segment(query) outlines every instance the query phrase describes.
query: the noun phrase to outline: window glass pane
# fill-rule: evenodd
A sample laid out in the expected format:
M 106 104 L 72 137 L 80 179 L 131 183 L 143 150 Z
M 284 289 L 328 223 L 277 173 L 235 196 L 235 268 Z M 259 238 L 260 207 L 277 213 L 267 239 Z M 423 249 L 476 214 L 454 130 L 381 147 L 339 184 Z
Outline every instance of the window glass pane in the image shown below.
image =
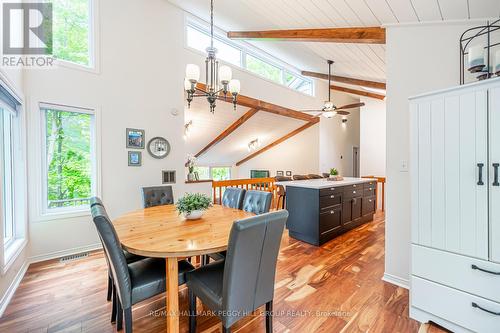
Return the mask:
M 246 57 L 246 68 L 250 71 L 257 74 L 262 76 L 270 80 L 274 81 L 278 83 L 282 83 L 281 73 L 281 69 L 266 62 L 262 60 L 247 54 Z
M 312 82 L 289 72 L 285 72 L 285 85 L 291 88 L 296 90 L 307 94 L 312 95 Z
M 13 160 L 13 133 L 12 128 L 13 118 L 12 114 L 7 111 L 0 108 L 0 113 L 1 117 L 0 122 L 0 127 L 2 142 L 1 152 L 2 162 L 1 168 L 2 186 L 2 196 L 3 200 L 2 204 L 3 208 L 4 232 L 4 245 L 7 245 L 10 240 L 14 237 L 14 211 L 13 207 L 14 189 Z
M 200 180 L 205 180 L 210 179 L 210 174 L 209 167 L 197 166 L 195 166 L 194 170 L 195 174 L 197 172 Z
M 81 113 L 55 110 L 45 110 L 46 142 L 45 150 L 46 154 L 47 186 L 47 209 L 87 205 L 93 193 L 92 164 L 93 159 L 92 152 L 92 133 L 93 115 Z
M 214 39 L 214 46 L 217 50 L 217 58 L 238 66 L 241 66 L 241 52 L 240 50 L 217 39 Z M 187 45 L 190 47 L 200 51 L 206 54 L 206 50 L 210 45 L 210 36 L 192 27 L 188 26 L 187 29 Z
M 216 181 L 224 180 L 228 180 L 231 178 L 230 175 L 231 168 L 229 167 L 212 167 L 211 170 L 212 179 Z
M 56 58 L 87 66 L 91 65 L 90 56 L 90 0 L 53 0 L 53 53 Z

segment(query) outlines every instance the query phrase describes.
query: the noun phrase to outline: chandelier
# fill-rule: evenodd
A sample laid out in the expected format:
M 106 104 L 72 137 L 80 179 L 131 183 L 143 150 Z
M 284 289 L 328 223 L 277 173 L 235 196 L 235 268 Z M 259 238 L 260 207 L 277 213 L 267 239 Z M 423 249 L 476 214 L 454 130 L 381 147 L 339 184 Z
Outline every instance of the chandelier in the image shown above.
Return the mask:
M 240 91 L 240 81 L 232 78 L 232 72 L 230 67 L 226 66 L 220 66 L 216 56 L 217 50 L 214 46 L 213 2 L 213 1 L 211 0 L 210 15 L 210 29 L 211 39 L 210 46 L 206 49 L 207 53 L 207 57 L 205 61 L 206 84 L 204 90 L 197 87 L 200 76 L 200 66 L 193 64 L 186 65 L 186 75 L 184 83 L 184 87 L 187 94 L 188 108 L 194 97 L 206 97 L 210 107 L 210 112 L 214 113 L 217 99 L 226 100 L 230 92 L 234 109 L 236 109 L 237 97 Z

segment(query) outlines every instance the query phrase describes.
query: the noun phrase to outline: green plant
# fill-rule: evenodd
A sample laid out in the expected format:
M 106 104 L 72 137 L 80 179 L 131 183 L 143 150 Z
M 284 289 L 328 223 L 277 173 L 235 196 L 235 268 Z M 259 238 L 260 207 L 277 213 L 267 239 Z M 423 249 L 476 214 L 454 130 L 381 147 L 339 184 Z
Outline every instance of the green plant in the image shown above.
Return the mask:
M 338 174 L 338 170 L 335 168 L 331 168 L 330 171 L 330 175 L 335 176 L 339 175 Z
M 210 197 L 204 194 L 196 193 L 192 193 L 190 194 L 186 193 L 183 197 L 179 198 L 176 204 L 176 207 L 180 215 L 182 213 L 189 214 L 193 211 L 198 210 L 205 210 L 212 206 L 212 201 Z

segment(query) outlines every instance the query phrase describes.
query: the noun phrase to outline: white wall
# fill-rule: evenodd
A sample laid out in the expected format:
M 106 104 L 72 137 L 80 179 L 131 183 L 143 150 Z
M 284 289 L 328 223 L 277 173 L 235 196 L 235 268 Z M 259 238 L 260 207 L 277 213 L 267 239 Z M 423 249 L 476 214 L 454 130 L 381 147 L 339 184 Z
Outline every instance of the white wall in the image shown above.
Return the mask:
M 338 116 L 328 119 L 321 117 L 320 128 L 319 162 L 320 172 L 328 172 L 332 168 L 336 168 L 342 176 L 353 176 L 353 147 L 360 147 L 360 133 L 359 131 L 360 117 L 359 109 L 350 109 L 351 114 L 347 116 L 348 122 L 343 125 L 341 121 L 342 117 Z M 332 100 L 337 105 L 344 105 L 359 102 L 359 100 L 343 93 L 332 92 Z
M 387 69 L 387 173 L 386 216 L 386 260 L 385 267 L 386 279 L 403 284 L 407 284 L 409 276 L 410 222 L 410 204 L 409 175 L 408 171 L 401 168 L 401 162 L 409 160 L 409 109 L 408 97 L 425 92 L 458 85 L 459 81 L 459 63 L 458 44 L 460 36 L 465 30 L 480 23 L 481 22 L 465 22 L 392 26 L 387 27 L 386 57 Z

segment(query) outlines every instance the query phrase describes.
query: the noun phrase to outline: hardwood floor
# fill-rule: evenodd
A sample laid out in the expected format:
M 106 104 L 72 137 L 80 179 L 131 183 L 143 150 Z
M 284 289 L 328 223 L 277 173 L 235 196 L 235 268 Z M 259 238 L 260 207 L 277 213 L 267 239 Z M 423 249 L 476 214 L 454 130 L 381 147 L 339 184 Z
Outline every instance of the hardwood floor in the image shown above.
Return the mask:
M 321 247 L 316 247 L 291 239 L 287 235 L 283 237 L 276 276 L 274 332 L 404 332 L 434 333 L 446 332 L 434 326 L 422 325 L 408 318 L 408 290 L 381 281 L 384 270 L 384 215 L 378 212 L 374 221 L 341 236 Z M 105 260 L 101 251 L 90 253 L 88 258 L 66 263 L 55 260 L 31 265 L 0 321 L 0 332 L 116 332 L 115 325 L 110 324 L 111 303 L 106 301 L 107 271 Z M 166 321 L 162 313 L 165 303 L 163 294 L 133 307 L 134 332 L 166 332 Z M 264 319 L 259 310 L 252 316 L 240 321 L 233 328 L 233 332 L 246 333 L 265 332 Z M 221 332 L 221 326 L 217 318 L 201 314 L 198 318 L 198 332 Z M 180 311 L 187 311 L 187 289 L 181 286 L 180 297 Z M 181 332 L 187 332 L 187 316 L 181 316 Z

